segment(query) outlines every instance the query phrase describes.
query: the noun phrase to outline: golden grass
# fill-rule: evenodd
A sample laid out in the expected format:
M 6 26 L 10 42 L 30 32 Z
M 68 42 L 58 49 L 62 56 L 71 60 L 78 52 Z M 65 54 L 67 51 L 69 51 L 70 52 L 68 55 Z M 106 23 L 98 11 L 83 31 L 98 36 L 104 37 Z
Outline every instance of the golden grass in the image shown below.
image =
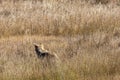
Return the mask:
M 34 1 L 30 0 L 23 0 L 19 1 L 11 0 L 13 1 L 7 0 L 1 0 L 0 7 L 0 79 L 3 80 L 60 80 L 120 80 L 120 67 L 119 69 L 120 63 L 120 31 L 120 17 L 119 4 L 115 3 L 103 4 L 87 3 L 81 0 L 77 0 L 71 1 L 67 0 L 61 1 L 63 0 L 38 0 Z M 55 62 L 48 66 L 40 61 L 35 54 L 33 43 L 38 43 L 36 44 L 43 43 L 45 46 L 45 48 L 54 54 L 55 52 L 59 56 L 60 60 L 59 62 Z M 102 1 L 104 0 L 97 0 Z M 115 1 L 111 0 L 109 1 Z
M 85 79 L 94 80 L 113 80 L 120 79 L 119 77 L 120 67 L 119 69 L 120 63 L 120 59 L 119 54 L 120 50 L 119 46 L 115 47 L 114 48 L 111 44 L 111 40 L 113 39 L 110 39 L 110 41 L 105 41 L 106 45 L 101 45 L 98 47 L 97 48 L 97 44 L 91 42 L 90 38 L 89 37 L 87 42 L 87 40 L 82 40 L 84 39 L 79 36 L 78 36 L 73 39 L 73 38 L 56 37 L 50 36 L 52 37 L 31 36 L 26 36 L 22 37 L 17 37 L 5 38 L 0 40 L 0 61 L 1 79 L 9 80 L 10 79 L 18 79 L 27 80 L 25 79 L 32 80 L 43 80 L 41 79 L 50 80 L 70 80 L 68 79 L 75 80 L 87 80 Z M 37 57 L 35 54 L 34 47 L 32 43 L 35 43 L 33 42 L 40 43 L 42 42 L 45 45 L 47 49 L 53 53 L 56 53 L 59 57 L 61 61 L 61 62 L 52 64 L 52 67 L 43 66 L 41 62 Z M 91 45 L 88 43 L 92 43 Z M 113 43 L 116 44 L 116 42 Z
M 0 36 L 2 37 L 6 36 L 25 35 L 46 35 L 44 36 L 54 35 L 58 36 L 59 35 L 65 36 L 66 35 L 79 35 L 90 34 L 99 30 L 101 30 L 107 32 L 113 32 L 114 29 L 119 27 L 120 23 L 120 20 L 119 13 L 120 15 L 119 6 L 110 4 L 106 5 L 107 6 L 99 4 L 95 6 L 93 6 L 89 4 L 81 2 L 65 2 L 55 1 L 57 0 L 49 1 L 45 0 L 43 3 L 39 2 L 35 3 L 30 2 L 32 1 L 18 2 L 16 3 L 4 2 L 0 5 L 1 9 L 0 14 L 1 18 L 0 19 L 0 26 L 1 24 L 0 30 L 1 28 Z

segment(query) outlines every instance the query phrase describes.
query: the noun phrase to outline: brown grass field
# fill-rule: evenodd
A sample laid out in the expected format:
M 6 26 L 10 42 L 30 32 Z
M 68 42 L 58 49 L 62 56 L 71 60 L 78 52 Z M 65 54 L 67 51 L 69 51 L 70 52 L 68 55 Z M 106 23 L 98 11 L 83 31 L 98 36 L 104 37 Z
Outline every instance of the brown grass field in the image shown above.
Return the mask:
M 120 80 L 120 0 L 0 0 L 0 80 Z M 57 54 L 60 59 L 50 64 L 46 61 L 43 62 L 39 59 L 38 59 L 35 53 L 33 43 L 37 43 L 38 44 L 42 43 L 45 47 L 45 49 L 49 50 L 52 54 Z

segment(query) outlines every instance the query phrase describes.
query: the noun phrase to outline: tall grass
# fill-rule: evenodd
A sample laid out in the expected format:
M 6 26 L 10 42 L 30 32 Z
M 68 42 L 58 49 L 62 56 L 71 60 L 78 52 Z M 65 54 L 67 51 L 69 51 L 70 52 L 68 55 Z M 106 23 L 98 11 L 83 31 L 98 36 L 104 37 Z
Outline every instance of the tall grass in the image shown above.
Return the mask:
M 107 3 L 102 0 L 89 0 L 91 1 L 85 0 L 86 1 L 80 0 L 72 0 L 74 1 L 68 0 L 0 0 L 0 80 L 58 80 L 119 80 L 120 78 L 120 48 L 120 28 L 119 30 L 120 25 L 120 21 L 119 0 L 104 0 L 108 2 Z M 56 53 L 61 60 L 50 64 L 47 62 L 42 62 L 35 54 L 33 43 L 43 43 L 47 49 L 52 53 Z
M 92 5 L 85 3 L 81 1 L 77 1 L 77 0 L 70 3 L 70 1 L 66 2 L 68 1 L 66 0 L 62 2 L 54 0 L 52 1 L 48 1 L 46 0 L 41 3 L 41 2 L 34 3 L 31 1 L 21 1 L 16 3 L 10 2 L 5 2 L 1 3 L 0 18 L 0 26 L 1 24 L 0 30 L 1 28 L 0 37 L 4 36 L 27 35 L 46 35 L 44 36 L 55 35 L 57 36 L 62 35 L 62 36 L 69 35 L 78 35 L 89 34 L 95 32 L 96 32 L 99 30 L 106 32 L 114 32 L 112 31 L 119 27 L 120 23 L 120 20 L 119 13 L 120 15 L 119 6 L 115 5 L 109 4 L 105 6 L 100 4 L 92 6 Z
M 100 45 L 99 47 L 88 38 L 88 41 L 78 36 L 73 39 L 72 38 L 56 37 L 46 37 L 34 36 L 28 37 L 30 36 L 26 36 L 22 37 L 17 37 L 5 38 L 0 40 L 0 55 L 0 79 L 7 80 L 17 80 L 15 79 L 22 80 L 69 80 L 87 80 L 85 79 L 92 80 L 118 80 L 120 79 L 119 74 L 120 76 L 120 67 L 119 69 L 120 63 L 120 57 L 119 53 L 120 49 L 119 46 L 114 47 L 113 45 L 117 45 L 117 43 L 111 39 L 110 40 L 110 41 L 105 41 L 106 45 Z M 53 64 L 52 65 L 51 67 L 47 66 L 46 66 L 39 60 L 35 54 L 34 49 L 34 47 L 32 43 L 34 43 L 35 42 L 39 43 L 43 42 L 46 47 L 46 49 L 47 49 L 53 53 L 56 53 L 59 57 L 61 61 Z M 114 44 L 111 44 L 111 41 L 114 42 Z

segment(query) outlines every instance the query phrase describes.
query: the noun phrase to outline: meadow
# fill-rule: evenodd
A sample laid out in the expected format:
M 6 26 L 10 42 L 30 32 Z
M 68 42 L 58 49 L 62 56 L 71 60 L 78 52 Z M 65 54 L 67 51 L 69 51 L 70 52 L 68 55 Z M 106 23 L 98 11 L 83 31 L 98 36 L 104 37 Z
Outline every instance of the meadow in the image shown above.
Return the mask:
M 0 0 L 0 80 L 120 80 L 120 9 L 120 1 L 118 0 L 61 0 Z M 57 54 L 60 60 L 60 61 L 54 63 L 50 66 L 45 66 L 42 64 L 40 59 L 38 59 L 35 53 L 33 43 L 37 43 L 38 44 L 42 43 L 45 47 L 45 49 L 49 50 L 52 54 Z

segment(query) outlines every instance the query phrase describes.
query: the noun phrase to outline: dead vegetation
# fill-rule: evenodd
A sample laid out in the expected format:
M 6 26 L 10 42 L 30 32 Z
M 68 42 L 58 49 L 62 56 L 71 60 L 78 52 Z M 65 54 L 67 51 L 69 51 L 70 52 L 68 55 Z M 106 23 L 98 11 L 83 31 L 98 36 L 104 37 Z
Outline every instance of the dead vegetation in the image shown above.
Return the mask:
M 120 50 L 120 21 L 119 0 L 80 0 L 23 0 L 0 0 L 0 80 L 58 80 L 120 80 Z M 58 55 L 60 61 L 56 62 L 50 63 L 46 61 L 41 61 L 35 54 L 33 43 L 44 44 L 45 48 L 54 54 L 54 53 Z

